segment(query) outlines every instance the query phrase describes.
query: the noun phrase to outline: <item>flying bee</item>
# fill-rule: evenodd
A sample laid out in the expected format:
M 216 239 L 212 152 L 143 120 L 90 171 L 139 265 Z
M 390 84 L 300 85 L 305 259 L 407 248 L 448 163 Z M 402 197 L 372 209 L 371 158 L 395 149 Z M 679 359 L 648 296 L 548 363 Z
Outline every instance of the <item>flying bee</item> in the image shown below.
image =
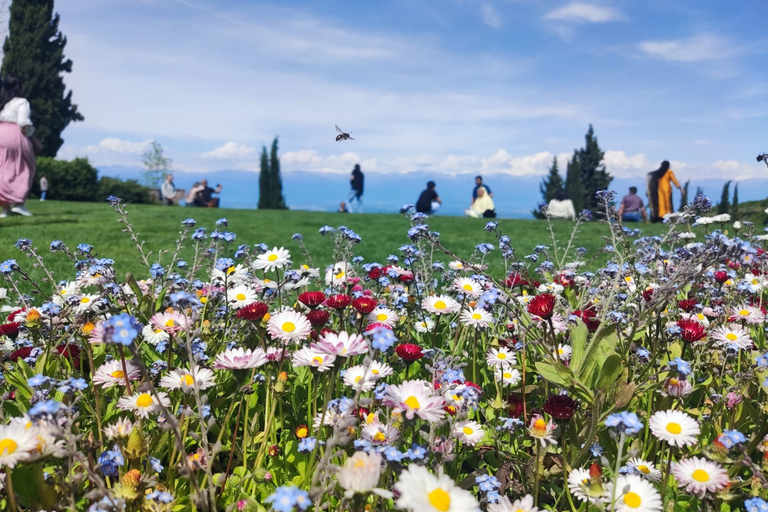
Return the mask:
M 337 125 L 335 125 L 335 128 L 338 133 L 336 137 L 336 141 L 348 140 L 355 140 L 354 138 L 349 135 L 353 132 L 346 133 Z

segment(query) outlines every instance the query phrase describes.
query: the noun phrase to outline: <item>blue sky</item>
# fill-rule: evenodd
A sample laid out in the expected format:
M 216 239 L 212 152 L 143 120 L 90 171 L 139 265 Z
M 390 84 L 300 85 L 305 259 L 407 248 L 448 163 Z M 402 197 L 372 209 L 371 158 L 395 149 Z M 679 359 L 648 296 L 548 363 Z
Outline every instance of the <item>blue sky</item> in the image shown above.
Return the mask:
M 224 169 L 257 170 L 259 149 L 279 134 L 283 169 L 347 174 L 358 161 L 366 172 L 395 173 L 421 171 L 429 175 L 470 173 L 542 175 L 555 154 L 564 158 L 581 145 L 589 122 L 594 125 L 610 172 L 619 177 L 641 176 L 668 158 L 679 177 L 744 179 L 768 176 L 768 170 L 754 156 L 768 149 L 768 40 L 763 21 L 768 18 L 768 1 L 613 1 L 433 0 L 265 2 L 239 0 L 60 0 L 56 5 L 75 70 L 65 78 L 86 121 L 68 127 L 60 157 L 87 155 L 96 165 L 137 165 L 149 140 L 159 139 L 179 169 L 201 173 Z M 335 142 L 334 123 L 354 132 L 357 141 Z

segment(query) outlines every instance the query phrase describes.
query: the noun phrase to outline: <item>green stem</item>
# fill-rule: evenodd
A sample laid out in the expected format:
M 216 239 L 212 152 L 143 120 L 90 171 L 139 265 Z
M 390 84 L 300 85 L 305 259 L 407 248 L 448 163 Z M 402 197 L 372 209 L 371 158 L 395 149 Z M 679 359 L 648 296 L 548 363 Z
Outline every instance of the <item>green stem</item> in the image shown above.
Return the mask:
M 614 473 L 612 476 L 613 481 L 611 501 L 611 512 L 615 512 L 616 502 L 616 498 L 617 482 L 621 465 L 623 450 L 625 439 L 625 435 L 622 431 L 620 438 L 616 460 Z
M 8 502 L 11 512 L 17 512 L 18 510 L 12 483 L 12 471 L 10 468 L 6 468 L 6 494 L 8 498 Z
M 539 493 L 540 477 L 540 463 L 541 443 L 536 439 L 536 450 L 535 471 L 534 494 L 534 505 L 538 506 Z

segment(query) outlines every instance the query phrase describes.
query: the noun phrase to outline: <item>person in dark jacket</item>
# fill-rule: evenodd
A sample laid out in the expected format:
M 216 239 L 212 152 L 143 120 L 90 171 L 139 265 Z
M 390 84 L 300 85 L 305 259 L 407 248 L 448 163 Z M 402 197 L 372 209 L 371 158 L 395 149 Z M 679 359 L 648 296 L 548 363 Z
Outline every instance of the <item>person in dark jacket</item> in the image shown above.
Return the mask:
M 360 169 L 360 165 L 356 164 L 350 176 L 351 190 L 347 201 L 350 211 L 353 211 L 353 201 L 357 201 L 357 206 L 356 206 L 358 213 L 363 213 L 363 205 L 362 198 L 364 187 L 364 175 Z
M 436 185 L 434 181 L 429 181 L 427 184 L 427 188 L 421 193 L 416 204 L 416 208 L 417 212 L 428 214 L 434 214 L 440 209 L 442 202 L 435 189 Z

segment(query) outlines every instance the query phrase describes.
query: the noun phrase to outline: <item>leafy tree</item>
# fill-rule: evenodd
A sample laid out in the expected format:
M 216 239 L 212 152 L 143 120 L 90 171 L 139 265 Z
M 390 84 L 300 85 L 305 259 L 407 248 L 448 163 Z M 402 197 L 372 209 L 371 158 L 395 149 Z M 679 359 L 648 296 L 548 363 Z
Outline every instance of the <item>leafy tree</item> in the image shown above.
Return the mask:
M 150 147 L 143 153 L 142 158 L 145 167 L 144 176 L 145 185 L 152 188 L 158 188 L 163 180 L 164 175 L 170 172 L 172 164 L 172 160 L 164 156 L 164 148 L 157 140 L 153 140 Z
M 577 151 L 581 172 L 581 176 L 584 192 L 583 206 L 595 210 L 599 203 L 596 197 L 596 192 L 602 190 L 608 189 L 613 178 L 607 171 L 603 163 L 604 153 L 599 147 L 597 138 L 594 134 L 593 126 L 590 123 L 588 131 L 585 136 L 585 146 L 581 149 Z M 571 197 L 574 202 L 575 205 L 575 198 Z
M 138 181 L 131 179 L 125 181 L 115 178 L 103 176 L 98 181 L 97 195 L 93 200 L 98 201 L 102 201 L 107 197 L 112 196 L 119 197 L 123 203 L 144 204 L 153 202 L 152 198 L 150 194 L 151 189 L 147 186 L 141 185 Z
M 270 209 L 287 209 L 283 195 L 282 182 L 280 172 L 280 166 L 278 154 L 278 139 L 276 136 L 271 149 L 269 171 L 269 184 L 271 204 Z
M 258 209 L 271 209 L 270 198 L 270 184 L 269 163 L 269 159 L 266 147 L 263 148 L 261 156 L 261 161 L 259 181 L 259 194 Z
M 733 197 L 731 205 L 731 214 L 734 220 L 738 220 L 739 213 L 738 194 L 738 184 L 735 184 L 733 193 Z
M 585 194 L 580 161 L 578 157 L 578 152 L 575 150 L 572 159 L 567 166 L 565 185 L 565 191 L 568 198 L 572 200 L 575 210 L 577 214 L 582 211 L 585 205 L 584 200 Z
M 64 49 L 68 40 L 59 31 L 59 14 L 53 15 L 54 0 L 12 0 L 8 32 L 3 47 L 4 56 L 0 72 L 1 76 L 13 75 L 20 78 L 25 96 L 31 104 L 32 118 L 36 128 L 36 135 L 43 145 L 41 156 L 55 157 L 63 142 L 60 134 L 72 121 L 83 121 L 83 117 L 72 102 L 72 91 L 67 92 L 61 73 L 69 73 L 72 69 L 72 61 L 64 58 Z
M 557 158 L 554 156 L 552 165 L 549 169 L 548 175 L 542 179 L 540 186 L 540 191 L 542 195 L 543 202 L 548 204 L 551 199 L 553 199 L 558 191 L 563 190 L 564 182 L 559 172 Z M 538 209 L 532 211 L 535 218 L 543 219 L 544 217 Z
M 71 161 L 57 160 L 51 157 L 38 157 L 36 161 L 36 176 L 46 175 L 49 183 L 49 188 L 47 196 L 50 199 L 69 201 L 95 201 L 97 197 L 98 186 L 97 171 L 90 163 L 87 158 L 77 158 Z M 39 180 L 34 180 L 31 192 L 34 196 L 39 196 Z M 103 200 L 105 196 L 98 199 Z
M 688 203 L 688 192 L 690 183 L 690 179 L 683 184 L 679 207 L 678 211 L 683 211 L 686 207 Z
M 722 214 L 729 213 L 729 191 L 731 180 L 725 182 L 722 192 L 720 202 L 717 206 L 717 213 Z

